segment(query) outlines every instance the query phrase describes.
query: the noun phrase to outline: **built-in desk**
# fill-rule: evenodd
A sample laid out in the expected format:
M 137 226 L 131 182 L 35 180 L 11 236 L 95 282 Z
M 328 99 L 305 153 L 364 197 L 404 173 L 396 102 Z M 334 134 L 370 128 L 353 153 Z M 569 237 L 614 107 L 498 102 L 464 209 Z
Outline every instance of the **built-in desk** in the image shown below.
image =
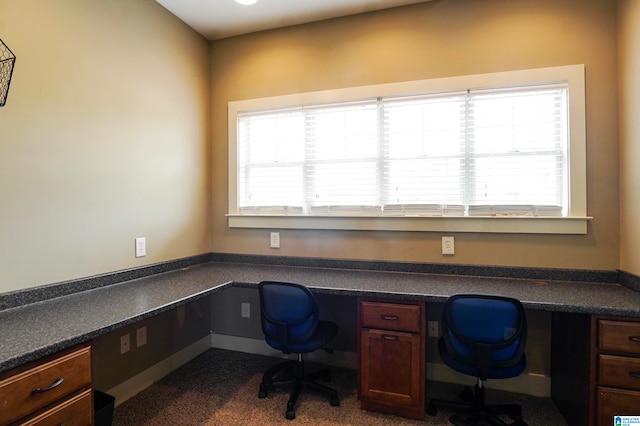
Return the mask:
M 318 292 L 349 296 L 368 297 L 411 301 L 444 302 L 449 295 L 460 292 L 476 292 L 504 294 L 519 299 L 527 309 L 550 311 L 569 318 L 602 315 L 640 318 L 640 293 L 618 284 L 585 282 L 569 282 L 427 274 L 421 273 L 374 271 L 233 263 L 209 262 L 173 271 L 93 289 L 0 311 L 0 372 L 4 371 L 67 349 L 146 318 L 209 295 L 232 286 L 254 287 L 260 280 L 281 280 L 303 283 Z

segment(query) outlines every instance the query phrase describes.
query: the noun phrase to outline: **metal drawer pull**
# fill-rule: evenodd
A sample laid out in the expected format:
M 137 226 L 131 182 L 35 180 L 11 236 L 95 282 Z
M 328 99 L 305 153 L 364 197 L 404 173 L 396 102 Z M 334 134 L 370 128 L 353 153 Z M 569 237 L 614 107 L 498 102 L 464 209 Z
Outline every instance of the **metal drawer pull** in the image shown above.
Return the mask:
M 399 317 L 394 315 L 381 315 L 381 318 L 384 320 L 394 320 L 394 321 L 399 319 Z
M 640 336 L 630 336 L 629 339 L 630 341 L 640 343 Z
M 398 336 L 388 335 L 382 335 L 382 338 L 386 340 L 391 340 L 393 341 L 398 340 Z
M 63 383 L 64 379 L 63 378 L 59 378 L 55 381 L 49 386 L 45 388 L 36 388 L 32 390 L 32 394 L 36 394 L 46 392 L 51 390 L 57 387 Z
M 629 372 L 629 376 L 631 376 L 633 378 L 640 379 L 640 372 L 635 372 L 631 371 L 633 372 Z

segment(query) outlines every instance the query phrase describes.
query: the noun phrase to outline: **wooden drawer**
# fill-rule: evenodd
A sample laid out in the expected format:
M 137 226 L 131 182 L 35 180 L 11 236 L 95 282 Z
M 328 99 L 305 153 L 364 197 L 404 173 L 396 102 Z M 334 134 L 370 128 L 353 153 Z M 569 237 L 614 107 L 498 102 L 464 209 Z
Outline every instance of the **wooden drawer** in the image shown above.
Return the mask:
M 3 375 L 0 384 L 0 424 L 5 424 L 18 419 L 36 411 L 86 386 L 90 387 L 92 378 L 91 373 L 91 354 L 89 346 L 62 353 L 47 361 L 31 365 L 14 374 L 10 371 L 10 376 Z
M 621 356 L 609 355 L 600 354 L 598 358 L 598 382 L 602 385 L 619 387 L 623 388 L 640 390 L 640 358 L 633 358 Z
M 600 350 L 623 352 L 640 355 L 640 322 L 609 320 L 598 320 L 598 342 Z
M 361 301 L 361 308 L 362 327 L 371 328 L 419 333 L 422 327 L 421 320 L 421 305 L 415 305 Z
M 637 390 L 640 390 L 640 358 L 636 358 L 601 354 L 599 356 L 599 374 L 598 383 L 607 386 L 620 387 Z
M 65 400 L 61 403 L 42 413 L 25 421 L 18 423 L 22 426 L 37 426 L 54 425 L 77 426 L 84 426 L 91 425 L 93 421 L 92 416 L 93 412 L 92 391 L 89 389 L 71 398 Z
M 598 387 L 597 398 L 597 426 L 611 426 L 613 423 L 613 417 L 617 415 L 631 415 L 635 416 L 639 414 L 640 400 L 640 392 L 608 388 L 604 387 Z

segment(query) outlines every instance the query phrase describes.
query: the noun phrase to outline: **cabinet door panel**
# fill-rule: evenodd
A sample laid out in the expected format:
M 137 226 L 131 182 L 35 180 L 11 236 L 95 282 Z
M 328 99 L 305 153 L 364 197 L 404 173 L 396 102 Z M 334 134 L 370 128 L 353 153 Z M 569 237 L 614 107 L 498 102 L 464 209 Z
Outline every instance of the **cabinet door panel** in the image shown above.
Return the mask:
M 640 392 L 636 391 L 629 391 L 610 388 L 598 387 L 597 398 L 597 412 L 598 426 L 612 426 L 614 416 L 634 415 L 635 416 L 640 413 Z
M 420 335 L 406 333 L 363 329 L 361 337 L 362 341 L 361 366 L 361 396 L 395 404 L 412 405 L 418 402 L 420 387 L 419 362 L 424 362 L 420 356 Z

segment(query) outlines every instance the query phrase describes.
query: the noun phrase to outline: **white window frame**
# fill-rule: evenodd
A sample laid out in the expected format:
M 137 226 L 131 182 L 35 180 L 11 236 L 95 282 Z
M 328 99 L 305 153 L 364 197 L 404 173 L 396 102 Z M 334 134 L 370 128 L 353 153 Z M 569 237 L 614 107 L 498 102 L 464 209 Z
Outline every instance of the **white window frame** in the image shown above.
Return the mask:
M 587 213 L 586 160 L 586 125 L 585 76 L 584 65 L 563 66 L 482 74 L 355 87 L 228 102 L 228 141 L 229 161 L 228 184 L 228 226 L 234 228 L 324 229 L 347 230 L 465 232 L 556 234 L 586 234 L 589 217 Z M 471 89 L 492 88 L 504 88 L 528 85 L 533 83 L 568 83 L 569 103 L 569 215 L 562 217 L 509 216 L 449 216 L 393 217 L 377 216 L 332 216 L 240 215 L 238 207 L 237 119 L 239 113 L 297 106 L 341 102 L 377 97 L 449 92 Z

